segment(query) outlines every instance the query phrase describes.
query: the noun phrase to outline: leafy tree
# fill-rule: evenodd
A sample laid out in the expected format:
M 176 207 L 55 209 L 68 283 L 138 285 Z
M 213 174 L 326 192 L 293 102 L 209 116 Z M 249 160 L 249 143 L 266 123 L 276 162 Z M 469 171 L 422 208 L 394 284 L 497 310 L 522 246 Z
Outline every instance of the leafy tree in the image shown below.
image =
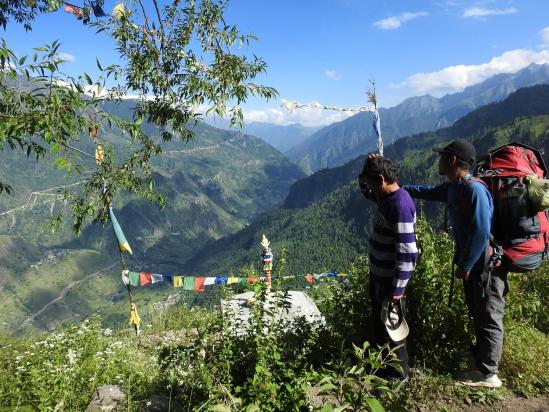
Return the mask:
M 151 158 L 162 153 L 162 144 L 176 137 L 185 140 L 192 139 L 192 129 L 203 113 L 228 114 L 233 125 L 242 123 L 240 104 L 252 95 L 267 99 L 276 96 L 276 90 L 252 82 L 255 78 L 266 70 L 266 63 L 255 55 L 250 58 L 243 46 L 247 47 L 254 36 L 241 34 L 236 27 L 226 24 L 223 13 L 227 3 L 222 0 L 173 0 L 161 8 L 156 0 L 151 3 L 137 0 L 127 6 L 122 2 L 113 9 L 113 15 L 89 24 L 99 33 L 114 39 L 120 62 L 105 67 L 97 60 L 99 76 L 94 80 L 87 72 L 76 78 L 64 74 L 59 41 L 35 49 L 34 56 L 18 58 L 2 38 L 0 49 L 0 148 L 21 149 L 38 159 L 49 153 L 55 156 L 54 165 L 68 173 L 81 172 L 85 163 L 79 155 L 95 156 L 81 148 L 92 148 L 91 141 L 102 147 L 102 160 L 80 191 L 64 193 L 72 208 L 75 232 L 79 233 L 86 220 L 106 221 L 109 201 L 120 189 L 163 204 L 163 196 L 155 192 L 151 171 Z M 38 14 L 59 9 L 61 2 L 52 0 L 28 0 L 24 2 L 0 1 L 0 23 L 4 28 L 13 21 L 30 30 L 32 21 Z M 135 110 L 128 118 L 105 112 L 105 102 L 118 101 L 128 94 L 137 95 Z M 127 150 L 115 152 L 99 131 L 118 130 L 127 140 Z M 10 193 L 13 189 L 5 182 L 0 182 L 0 192 Z M 83 9 L 85 15 L 90 16 L 91 10 Z

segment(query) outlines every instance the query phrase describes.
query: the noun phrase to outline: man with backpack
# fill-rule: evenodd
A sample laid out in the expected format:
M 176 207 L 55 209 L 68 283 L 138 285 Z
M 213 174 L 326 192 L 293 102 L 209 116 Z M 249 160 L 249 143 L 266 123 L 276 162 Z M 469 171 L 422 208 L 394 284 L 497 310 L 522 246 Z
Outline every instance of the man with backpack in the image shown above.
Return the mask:
M 396 164 L 376 154 L 369 154 L 359 178 L 360 189 L 366 198 L 375 202 L 378 207 L 369 244 L 371 314 L 375 343 L 381 346 L 387 344 L 392 347 L 399 361 L 400 370 L 389 370 L 384 377 L 397 383 L 397 391 L 408 381 L 408 354 L 406 345 L 407 325 L 403 319 L 404 291 L 417 262 L 418 252 L 416 245 L 415 230 L 416 212 L 415 205 L 409 194 L 398 185 Z
M 448 182 L 435 186 L 403 185 L 413 198 L 445 202 L 447 206 L 456 246 L 454 258 L 454 262 L 457 266 L 456 276 L 463 279 L 465 298 L 469 314 L 473 321 L 476 340 L 476 344 L 472 349 L 472 357 L 474 361 L 470 368 L 459 373 L 457 379 L 461 384 L 493 388 L 501 387 L 502 383 L 497 374 L 503 346 L 503 330 L 504 298 L 508 290 L 507 272 L 503 267 L 487 272 L 487 256 L 494 209 L 492 196 L 484 183 L 471 175 L 471 169 L 476 159 L 476 151 L 473 145 L 465 140 L 455 140 L 441 149 L 433 149 L 440 154 L 438 166 L 440 175 L 446 176 Z

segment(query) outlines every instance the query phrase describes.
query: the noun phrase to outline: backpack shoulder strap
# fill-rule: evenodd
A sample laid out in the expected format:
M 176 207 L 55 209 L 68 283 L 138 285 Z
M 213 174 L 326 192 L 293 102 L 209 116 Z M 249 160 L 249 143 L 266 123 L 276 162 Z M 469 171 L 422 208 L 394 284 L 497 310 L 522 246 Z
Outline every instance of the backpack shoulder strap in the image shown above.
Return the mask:
M 460 190 L 459 201 L 460 208 L 466 213 L 470 216 L 472 214 L 471 210 L 466 198 L 465 191 L 465 187 L 473 183 L 480 183 L 489 191 L 488 185 L 481 179 L 477 177 L 470 175 L 464 179 L 461 184 L 462 185 Z

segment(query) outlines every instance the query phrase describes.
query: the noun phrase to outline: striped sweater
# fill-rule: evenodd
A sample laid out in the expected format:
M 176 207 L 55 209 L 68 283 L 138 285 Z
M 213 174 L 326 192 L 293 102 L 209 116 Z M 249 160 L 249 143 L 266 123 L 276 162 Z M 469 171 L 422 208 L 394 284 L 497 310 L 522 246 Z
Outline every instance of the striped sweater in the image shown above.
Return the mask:
M 414 228 L 416 220 L 416 214 L 415 205 L 409 194 L 401 188 L 396 191 L 377 200 L 378 208 L 369 245 L 369 253 L 370 271 L 374 276 L 386 278 L 393 278 L 393 297 L 402 295 L 415 267 L 418 257 Z

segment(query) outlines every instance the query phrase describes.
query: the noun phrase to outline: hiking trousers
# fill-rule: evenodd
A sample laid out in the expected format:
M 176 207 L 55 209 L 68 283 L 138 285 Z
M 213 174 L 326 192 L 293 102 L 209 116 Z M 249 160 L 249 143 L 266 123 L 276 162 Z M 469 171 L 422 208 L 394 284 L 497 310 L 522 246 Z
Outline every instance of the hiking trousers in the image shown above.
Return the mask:
M 409 357 L 406 344 L 406 339 L 398 342 L 392 341 L 387 332 L 384 324 L 381 319 L 382 305 L 383 301 L 390 297 L 394 287 L 392 278 L 379 277 L 371 274 L 370 279 L 371 318 L 370 320 L 374 338 L 374 344 L 381 346 L 388 344 L 392 348 L 399 361 L 399 366 L 403 369 L 397 373 L 407 377 L 409 370 Z
M 485 375 L 497 374 L 502 353 L 504 329 L 503 323 L 505 299 L 509 289 L 507 280 L 508 270 L 499 267 L 492 272 L 485 286 L 481 280 L 481 273 L 471 273 L 470 281 L 463 281 L 465 300 L 474 329 L 476 339 L 476 343 L 473 348 L 473 353 L 477 368 Z

